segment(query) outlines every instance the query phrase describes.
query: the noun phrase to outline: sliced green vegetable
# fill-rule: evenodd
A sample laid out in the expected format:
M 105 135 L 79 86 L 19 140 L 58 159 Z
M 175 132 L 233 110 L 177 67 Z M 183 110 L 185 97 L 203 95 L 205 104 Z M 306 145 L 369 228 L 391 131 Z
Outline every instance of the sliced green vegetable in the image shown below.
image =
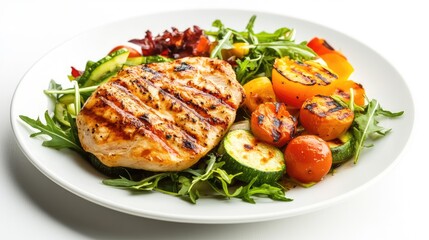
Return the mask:
M 133 66 L 138 65 L 150 63 L 167 62 L 172 61 L 172 59 L 162 56 L 157 55 L 155 56 L 144 56 L 128 58 L 126 62 L 125 61 L 125 65 Z
M 68 110 L 67 109 L 67 105 L 59 102 L 55 104 L 54 111 L 54 118 L 61 124 L 65 126 L 70 127 L 70 122 L 68 121 L 67 114 Z
M 128 58 L 125 63 L 125 65 L 132 66 L 140 65 L 145 63 L 145 57 L 141 56 L 142 57 L 136 57 Z
M 283 153 L 277 148 L 271 145 L 259 141 L 252 135 L 250 131 L 242 130 L 235 130 L 229 132 L 224 139 L 219 152 L 223 154 L 222 160 L 226 162 L 224 168 L 230 173 L 234 174 L 243 173 L 235 178 L 248 183 L 255 179 L 255 185 L 260 185 L 265 183 L 272 184 L 279 180 L 285 172 L 286 166 L 285 166 Z
M 122 48 L 106 56 L 98 61 L 94 63 L 92 62 L 88 62 L 85 71 L 79 79 L 79 85 L 82 87 L 87 87 L 91 86 L 98 85 L 102 82 L 106 81 L 109 78 L 115 75 L 122 67 L 126 63 L 129 53 L 129 52 L 126 48 Z
M 75 95 L 73 94 L 64 94 L 66 95 L 62 95 L 59 99 L 58 97 L 58 102 L 63 104 L 67 104 L 74 103 L 75 101 Z
M 343 163 L 344 162 L 351 159 L 353 156 L 355 151 L 354 150 L 354 145 L 355 143 L 354 138 L 352 133 L 348 131 L 340 136 L 336 139 L 327 142 L 331 150 L 332 154 L 333 164 Z

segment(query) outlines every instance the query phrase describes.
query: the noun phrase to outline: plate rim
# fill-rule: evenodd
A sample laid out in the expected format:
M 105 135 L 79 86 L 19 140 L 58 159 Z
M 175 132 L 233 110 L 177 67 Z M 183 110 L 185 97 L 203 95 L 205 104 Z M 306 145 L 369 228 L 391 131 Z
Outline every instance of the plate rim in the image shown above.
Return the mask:
M 20 120 L 15 118 L 19 115 L 14 107 L 15 98 L 18 90 L 28 75 L 37 65 L 40 61 L 48 56 L 54 51 L 77 38 L 100 28 L 104 28 L 112 24 L 116 24 L 155 15 L 163 15 L 171 13 L 184 12 L 191 12 L 198 11 L 198 9 L 194 9 L 160 12 L 147 14 L 143 14 L 106 23 L 84 31 L 62 42 L 41 56 L 24 74 L 17 85 L 13 94 L 10 106 L 10 120 L 15 139 L 20 149 L 31 163 L 41 172 L 47 177 L 60 186 L 70 192 L 89 201 L 101 206 L 132 215 L 154 219 L 167 221 L 193 223 L 240 223 L 257 222 L 295 216 L 330 206 L 335 203 L 343 200 L 359 192 L 385 175 L 398 163 L 409 144 L 409 140 L 414 131 L 415 111 L 415 105 L 409 87 L 400 73 L 389 61 L 372 48 L 356 39 L 334 29 L 320 24 L 296 17 L 265 11 L 255 11 L 218 8 L 220 9 L 200 9 L 203 11 L 215 12 L 220 11 L 241 12 L 249 15 L 253 14 L 260 15 L 275 15 L 279 17 L 294 19 L 298 21 L 324 28 L 342 35 L 359 43 L 378 55 L 389 65 L 394 69 L 407 88 L 406 90 L 409 94 L 411 104 L 410 109 L 407 109 L 407 115 L 410 114 L 411 122 L 411 128 L 404 145 L 396 158 L 391 161 L 387 168 L 368 181 L 366 183 L 343 194 L 320 203 L 302 207 L 285 215 L 284 213 L 260 215 L 244 219 L 239 216 L 230 217 L 223 219 L 211 219 L 180 216 L 173 217 L 156 213 L 140 212 L 136 212 L 113 203 L 101 202 L 96 197 L 85 195 L 75 189 L 65 185 L 59 180 L 54 178 L 48 173 L 32 159 L 31 154 L 20 138 L 21 136 L 18 131 Z M 27 138 L 30 139 L 29 135 L 29 131 Z

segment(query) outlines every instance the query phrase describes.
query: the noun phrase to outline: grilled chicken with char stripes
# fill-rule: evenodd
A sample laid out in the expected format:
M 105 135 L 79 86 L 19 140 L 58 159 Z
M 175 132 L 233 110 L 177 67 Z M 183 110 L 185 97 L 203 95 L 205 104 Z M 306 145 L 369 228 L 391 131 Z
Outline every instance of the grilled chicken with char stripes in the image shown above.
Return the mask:
M 188 57 L 169 62 L 146 64 L 137 66 L 125 67 L 113 78 L 96 89 L 84 105 L 77 117 L 77 124 L 80 141 L 85 151 L 92 153 L 105 165 L 111 167 L 121 166 L 152 171 L 180 171 L 192 166 L 218 144 L 224 135 L 235 120 L 237 110 L 244 100 L 244 92 L 242 86 L 237 82 L 235 73 L 230 65 L 226 62 L 221 60 L 202 57 Z

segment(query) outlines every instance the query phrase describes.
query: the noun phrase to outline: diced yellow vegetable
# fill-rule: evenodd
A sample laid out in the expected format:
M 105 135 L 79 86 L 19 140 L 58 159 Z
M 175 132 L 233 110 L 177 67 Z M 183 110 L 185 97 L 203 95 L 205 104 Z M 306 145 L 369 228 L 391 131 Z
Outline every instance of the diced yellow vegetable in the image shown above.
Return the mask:
M 245 91 L 246 97 L 244 104 L 245 108 L 251 113 L 261 104 L 267 102 L 276 102 L 276 98 L 271 81 L 266 77 L 260 77 L 252 80 L 245 84 L 243 87 Z

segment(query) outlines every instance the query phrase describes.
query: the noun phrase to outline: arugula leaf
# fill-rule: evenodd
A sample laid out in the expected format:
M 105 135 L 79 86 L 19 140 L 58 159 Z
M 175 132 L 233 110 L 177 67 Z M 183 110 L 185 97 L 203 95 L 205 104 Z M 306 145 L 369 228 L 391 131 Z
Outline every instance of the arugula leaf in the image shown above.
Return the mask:
M 246 57 L 242 60 L 241 59 L 237 59 L 236 64 L 237 62 L 237 66 L 235 70 L 237 79 L 239 80 L 241 85 L 244 85 L 247 81 L 251 79 L 260 72 L 259 68 L 263 65 L 261 63 L 262 59 L 262 55 L 260 58 L 250 59 L 252 58 Z
M 72 80 L 75 84 L 73 87 L 69 88 L 63 89 L 62 85 L 57 83 L 53 80 L 51 80 L 48 88 L 43 91 L 51 100 L 55 105 L 58 101 L 58 98 L 62 95 L 69 94 L 73 94 L 78 97 L 75 97 L 75 107 L 79 107 L 74 112 L 78 113 L 82 104 L 99 85 L 96 85 L 88 87 L 81 87 L 78 85 L 76 80 Z
M 274 50 L 277 54 L 279 58 L 280 57 L 288 56 L 293 59 L 304 60 L 312 59 L 316 56 L 315 55 L 314 51 L 307 47 L 306 42 L 302 42 L 298 44 L 290 41 L 274 41 L 272 42 L 256 44 L 249 47 L 259 47 L 259 51 L 264 51 L 269 48 Z
M 222 49 L 233 49 L 233 43 L 242 42 L 246 43 L 250 53 L 241 59 L 226 59 L 233 62 L 238 81 L 243 84 L 252 79 L 259 76 L 264 76 L 271 77 L 272 68 L 275 59 L 287 56 L 293 59 L 304 60 L 314 59 L 316 55 L 313 50 L 306 46 L 306 42 L 296 43 L 294 39 L 295 30 L 284 27 L 280 28 L 271 33 L 265 32 L 255 33 L 254 28 L 256 17 L 254 14 L 248 22 L 244 31 L 238 31 L 230 28 L 226 28 L 223 23 L 219 20 L 214 21 L 212 26 L 219 29 L 216 31 L 205 31 L 206 34 L 215 38 L 218 42 L 217 46 L 211 53 L 211 57 L 216 57 L 222 59 Z
M 26 116 L 20 115 L 19 117 L 26 123 L 32 127 L 36 129 L 40 130 L 40 132 L 32 133 L 29 137 L 35 137 L 43 134 L 48 135 L 51 139 L 43 141 L 42 145 L 48 147 L 56 149 L 61 149 L 68 148 L 76 151 L 80 153 L 85 153 L 81 146 L 77 137 L 75 129 L 75 120 L 69 116 L 69 120 L 72 124 L 72 128 L 65 129 L 65 130 L 58 126 L 49 114 L 47 110 L 44 115 L 46 123 L 47 124 L 43 124 L 39 117 L 35 120 Z
M 258 37 L 255 34 L 253 29 L 254 27 L 254 23 L 256 19 L 256 17 L 254 14 L 250 19 L 246 27 L 247 33 L 247 35 L 248 43 L 253 44 L 257 44 L 259 41 Z
M 52 91 L 62 91 L 62 85 L 57 83 L 53 80 L 51 80 L 49 84 L 49 85 L 48 89 Z M 54 93 L 46 92 L 46 90 L 44 91 L 47 96 L 54 102 L 56 102 L 57 98 L 57 95 Z
M 103 180 L 104 184 L 112 186 L 119 187 L 131 190 L 146 191 L 157 191 L 168 194 L 181 197 L 188 200 L 194 205 L 200 197 L 202 193 L 212 196 L 216 194 L 228 198 L 240 198 L 247 202 L 251 203 L 255 202 L 252 196 L 258 196 L 265 195 L 274 200 L 285 201 L 291 201 L 291 199 L 285 197 L 285 192 L 283 188 L 266 184 L 259 186 L 253 186 L 253 181 L 245 186 L 236 186 L 234 179 L 238 174 L 233 175 L 228 173 L 222 169 L 224 162 L 218 161 L 218 157 L 213 154 L 209 154 L 203 165 L 195 169 L 191 168 L 185 170 L 181 172 L 154 174 L 139 181 L 135 181 L 122 177 L 115 179 L 109 179 Z M 215 191 L 211 193 L 205 186 L 209 186 Z M 178 185 L 172 188 L 171 185 Z
M 118 187 L 124 187 L 136 190 L 149 191 L 155 190 L 156 189 L 159 182 L 163 179 L 170 176 L 171 173 L 159 173 L 143 179 L 139 181 L 133 181 L 121 176 L 120 177 L 119 179 L 107 179 L 103 180 L 103 183 L 107 185 Z
M 230 49 L 232 48 L 232 44 L 230 38 L 232 34 L 232 31 L 228 31 L 220 40 L 216 46 L 212 51 L 210 55 L 210 58 L 213 58 L 218 57 L 219 59 L 223 59 L 222 54 L 222 49 Z
M 283 201 L 292 201 L 292 199 L 285 197 L 285 191 L 283 187 L 278 187 L 271 185 L 267 184 L 263 184 L 260 186 L 253 186 L 253 184 L 256 180 L 257 179 L 253 179 L 248 185 L 244 187 L 239 196 L 241 198 L 245 201 L 251 203 L 255 203 L 255 201 L 251 196 L 261 195 L 265 195 L 274 200 Z
M 116 179 L 109 179 L 103 180 L 103 183 L 107 185 L 124 188 L 132 190 L 149 191 L 157 191 L 176 196 L 189 199 L 190 203 L 196 203 L 200 196 L 199 191 L 201 184 L 211 180 L 215 177 L 221 177 L 225 181 L 229 181 L 234 177 L 227 174 L 219 172 L 220 168 L 224 163 L 216 162 L 216 158 L 212 153 L 208 157 L 205 168 L 193 169 L 187 169 L 181 172 L 173 173 L 162 173 L 153 175 L 142 179 L 143 180 L 137 181 L 129 180 L 123 177 Z M 171 184 L 177 184 L 180 186 L 172 188 L 173 189 L 179 189 L 175 191 L 168 189 L 164 186 L 170 185 L 171 188 Z M 175 179 L 178 181 L 169 181 L 167 185 L 161 181 Z
M 400 116 L 405 112 L 402 111 L 394 113 L 383 109 L 377 100 L 373 99 L 368 104 L 364 109 L 364 111 L 355 111 L 355 117 L 352 128 L 354 137 L 357 139 L 355 147 L 354 163 L 357 163 L 361 152 L 364 147 L 372 147 L 374 144 L 367 144 L 367 141 L 369 138 L 374 139 L 384 136 L 391 131 L 391 129 L 387 129 L 379 125 L 377 117 L 382 116 L 392 118 Z
M 256 15 L 253 15 L 248 22 L 246 26 L 246 31 L 237 31 L 230 28 L 226 28 L 224 24 L 218 19 L 213 22 L 212 26 L 218 29 L 217 31 L 212 31 L 206 30 L 204 31 L 206 35 L 212 36 L 217 39 L 221 38 L 228 31 L 233 31 L 233 36 L 236 40 L 244 42 L 253 43 L 262 43 L 275 41 L 280 40 L 294 41 L 295 31 L 296 30 L 285 27 L 281 27 L 273 32 L 268 32 L 262 31 L 258 33 L 254 33 L 254 24 L 256 19 Z M 256 41 L 252 41 L 253 38 Z

